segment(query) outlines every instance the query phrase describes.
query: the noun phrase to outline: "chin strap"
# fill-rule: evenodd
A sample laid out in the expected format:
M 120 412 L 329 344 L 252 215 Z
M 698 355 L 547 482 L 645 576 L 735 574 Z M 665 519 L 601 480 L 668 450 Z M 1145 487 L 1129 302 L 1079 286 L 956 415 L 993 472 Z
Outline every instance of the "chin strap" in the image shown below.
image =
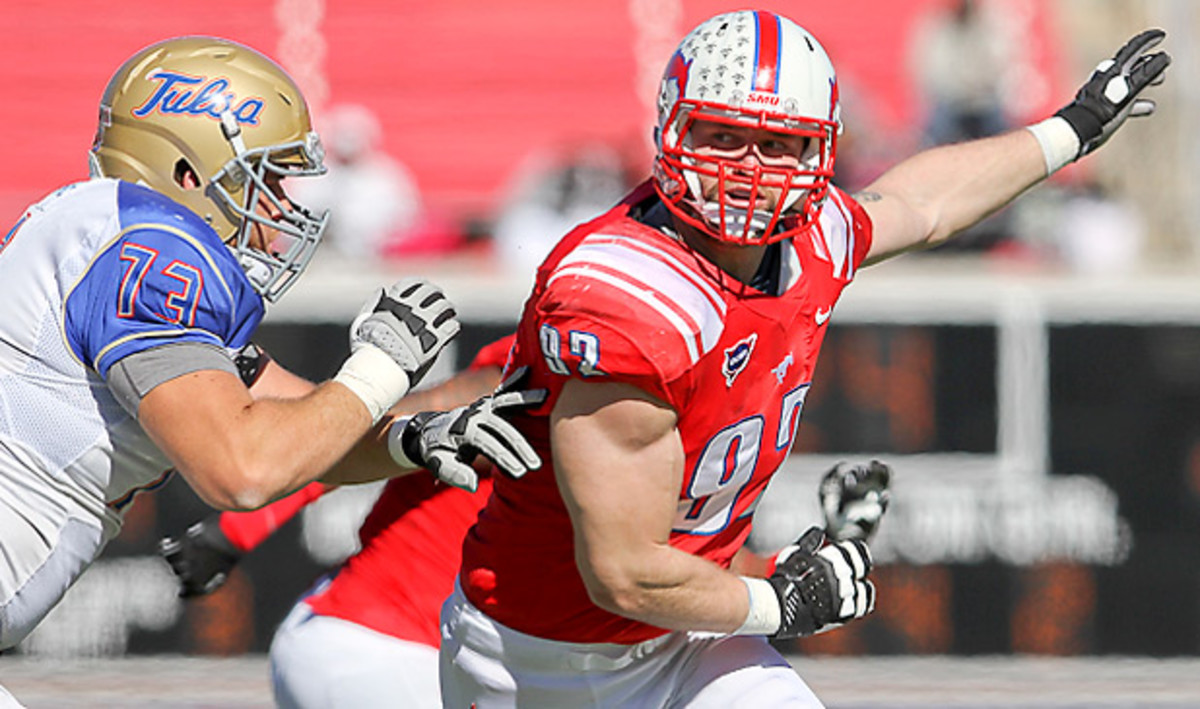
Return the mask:
M 235 156 L 242 156 L 246 151 L 245 143 L 241 135 L 242 131 L 240 126 L 231 110 L 227 106 L 220 112 L 220 124 L 222 132 L 226 139 L 233 147 Z

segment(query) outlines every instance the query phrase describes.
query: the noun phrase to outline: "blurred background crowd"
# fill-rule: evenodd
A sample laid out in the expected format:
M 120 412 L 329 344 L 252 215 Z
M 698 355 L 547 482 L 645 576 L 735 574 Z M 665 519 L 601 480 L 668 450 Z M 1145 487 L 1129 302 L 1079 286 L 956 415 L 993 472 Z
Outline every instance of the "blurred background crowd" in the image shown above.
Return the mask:
M 83 169 L 83 155 L 108 69 L 135 49 L 163 36 L 200 32 L 230 36 L 275 56 L 298 80 L 309 98 L 331 158 L 330 176 L 301 196 L 320 206 L 338 205 L 325 257 L 392 259 L 453 255 L 474 255 L 477 267 L 528 271 L 562 230 L 609 204 L 647 171 L 651 154 L 652 97 L 662 58 L 690 23 L 728 4 L 715 0 L 639 0 L 567 4 L 536 0 L 497 4 L 468 0 L 443 3 L 295 0 L 247 5 L 216 0 L 203 13 L 180 5 L 165 13 L 140 0 L 102 9 L 90 3 L 20 1 L 4 12 L 7 61 L 0 77 L 7 168 L 0 175 L 0 220 L 13 223 L 27 203 Z M 990 134 L 1045 116 L 1132 27 L 1164 26 L 1177 60 L 1156 122 L 1138 126 L 1097 160 L 1057 176 L 1050 189 L 995 218 L 949 248 L 1073 271 L 1124 270 L 1196 264 L 1196 210 L 1189 165 L 1200 147 L 1181 119 L 1196 102 L 1188 45 L 1197 28 L 1197 10 L 1187 0 L 845 0 L 836 3 L 796 0 L 763 4 L 797 18 L 826 43 L 838 69 L 846 130 L 839 148 L 839 183 L 851 191 L 918 146 Z
M 845 131 L 838 146 L 836 183 L 852 192 L 919 147 L 993 133 L 1044 118 L 1064 103 L 1100 59 L 1144 27 L 1163 27 L 1173 59 L 1154 120 L 1131 122 L 1110 145 L 945 247 L 867 271 L 840 307 L 801 426 L 795 475 L 780 482 L 760 511 L 764 535 L 783 541 L 815 513 L 815 477 L 835 455 L 881 454 L 896 468 L 895 501 L 879 537 L 880 610 L 862 624 L 801 644 L 799 652 L 1200 654 L 1200 559 L 1190 552 L 1200 528 L 1200 191 L 1200 136 L 1190 125 L 1200 106 L 1199 4 L 1187 0 L 766 0 L 756 5 L 790 16 L 821 39 L 837 68 Z M 13 224 L 27 205 L 73 177 L 84 177 L 98 99 L 113 67 L 143 45 L 178 34 L 216 34 L 249 44 L 278 59 L 305 90 L 327 150 L 329 175 L 294 189 L 299 202 L 335 210 L 324 247 L 300 285 L 268 315 L 263 344 L 307 377 L 328 377 L 364 289 L 392 280 L 379 272 L 418 272 L 444 284 L 465 315 L 462 342 L 446 369 L 464 365 L 478 346 L 512 328 L 537 263 L 570 227 L 602 211 L 648 174 L 652 156 L 653 96 L 665 61 L 684 32 L 702 18 L 735 7 L 726 0 L 506 0 L 378 0 L 99 4 L 80 0 L 14 0 L 2 11 L 0 223 Z M 153 543 L 207 512 L 181 484 L 135 504 L 122 535 L 21 652 L 56 656 L 175 651 L 215 653 L 262 651 L 285 610 L 314 577 L 353 550 L 353 531 L 372 500 L 369 493 L 325 498 L 238 568 L 226 588 L 204 600 L 181 605 Z M 1171 621 L 1140 616 L 1134 608 L 1172 608 Z M 927 269 L 956 270 L 963 278 L 921 279 Z

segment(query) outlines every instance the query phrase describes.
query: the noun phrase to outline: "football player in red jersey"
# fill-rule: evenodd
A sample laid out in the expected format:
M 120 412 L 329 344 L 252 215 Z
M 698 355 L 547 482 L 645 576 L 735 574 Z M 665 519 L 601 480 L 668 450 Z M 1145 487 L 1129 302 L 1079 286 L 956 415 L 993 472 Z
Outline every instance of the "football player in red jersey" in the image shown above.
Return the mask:
M 452 589 L 461 559 L 461 540 L 490 495 L 492 480 L 483 475 L 474 492 L 436 483 L 432 475 L 415 474 L 389 481 L 359 531 L 361 548 L 299 600 L 276 632 L 270 653 L 273 692 L 279 707 L 440 707 L 438 678 L 439 609 Z M 181 582 L 182 597 L 207 595 L 221 586 L 236 563 L 301 510 L 333 488 L 316 483 L 254 512 L 221 512 L 191 526 L 184 537 L 164 539 L 163 552 Z M 887 465 L 874 460 L 869 465 L 840 463 L 825 474 L 818 491 L 827 533 L 833 539 L 867 539 L 874 532 L 888 505 L 891 471 Z M 512 340 L 509 336 L 482 348 L 466 371 L 432 388 L 411 393 L 397 405 L 398 410 L 437 410 L 458 406 L 492 390 L 498 383 Z M 769 576 L 775 562 L 743 549 L 734 562 L 743 574 Z
M 861 265 L 943 241 L 996 210 L 1055 170 L 1098 147 L 1128 116 L 1148 114 L 1153 106 L 1138 95 L 1162 76 L 1170 58 L 1148 51 L 1163 38 L 1160 30 L 1141 34 L 1099 67 L 1070 105 L 1044 122 L 1000 136 L 929 150 L 901 162 L 855 197 L 830 185 L 841 122 L 835 71 L 817 39 L 792 21 L 767 11 L 740 11 L 713 16 L 686 36 L 668 65 L 659 91 L 655 174 L 615 209 L 567 234 L 542 264 L 522 317 L 509 367 L 529 367 L 531 387 L 549 390 L 544 404 L 513 416 L 513 423 L 539 451 L 543 466 L 517 479 L 495 476 L 492 496 L 465 539 L 458 583 L 442 612 L 441 681 L 445 706 L 820 706 L 820 702 L 768 640 L 815 634 L 862 616 L 874 608 L 870 553 L 860 540 L 829 541 L 815 528 L 781 553 L 768 579 L 740 577 L 728 567 L 747 536 L 757 502 L 791 446 L 830 313 Z

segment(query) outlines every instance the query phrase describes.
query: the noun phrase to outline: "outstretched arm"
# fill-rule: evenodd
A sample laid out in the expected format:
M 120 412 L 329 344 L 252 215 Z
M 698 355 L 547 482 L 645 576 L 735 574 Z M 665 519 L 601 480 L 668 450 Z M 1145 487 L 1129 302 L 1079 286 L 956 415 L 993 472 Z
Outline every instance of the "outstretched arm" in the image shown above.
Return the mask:
M 202 499 L 218 509 L 253 509 L 313 481 L 339 460 L 371 426 L 370 417 L 354 395 L 334 382 L 327 382 L 299 398 L 254 398 L 235 375 L 216 370 L 204 370 L 178 377 L 154 388 L 141 402 L 138 422 Z
M 180 581 L 180 596 L 187 597 L 206 595 L 220 587 L 243 556 L 251 551 L 306 506 L 316 500 L 330 488 L 315 481 L 291 494 L 258 509 L 245 512 L 227 511 L 212 515 L 190 526 L 183 535 L 166 537 L 159 542 L 161 552 Z M 479 364 L 478 358 L 472 367 L 437 386 L 408 394 L 393 409 L 394 413 L 449 408 L 468 402 L 492 390 L 499 382 L 501 370 L 497 364 Z M 268 391 L 277 396 L 298 396 L 310 391 L 315 385 L 274 365 L 266 365 L 255 383 L 254 391 Z M 367 462 L 359 464 L 376 471 L 392 470 L 396 467 L 382 445 L 363 443 L 359 454 Z M 383 458 L 372 467 L 370 460 L 375 456 Z
M 1046 176 L 1042 154 L 1034 135 L 1023 129 L 998 136 L 930 149 L 897 164 L 856 196 L 872 220 L 874 236 L 865 263 L 871 264 L 907 251 L 927 248 L 943 242 L 1004 206 Z
M 291 384 L 302 387 L 294 376 L 274 364 L 255 382 L 255 393 L 210 348 L 165 346 L 130 355 L 112 366 L 108 380 L 120 400 L 195 491 L 212 506 L 224 509 L 252 509 L 315 480 L 339 460 L 427 372 L 437 355 L 459 330 L 454 311 L 439 289 L 425 282 L 409 279 L 382 290 L 366 304 L 351 328 L 351 354 L 334 378 L 298 396 L 279 395 Z
M 491 365 L 465 371 L 434 387 L 410 393 L 398 402 L 372 431 L 358 442 L 350 452 L 321 477 L 322 481 L 331 484 L 354 484 L 368 482 L 396 475 L 402 470 L 418 470 L 422 468 L 421 461 L 402 461 L 389 451 L 389 438 L 396 428 L 404 426 L 407 416 L 421 412 L 450 410 L 470 403 L 493 392 L 500 380 L 501 367 Z
M 998 210 L 1056 170 L 1098 148 L 1131 116 L 1146 116 L 1153 112 L 1153 102 L 1140 96 L 1147 87 L 1161 81 L 1171 58 L 1163 52 L 1150 53 L 1166 35 L 1160 30 L 1148 30 L 1131 39 L 1113 58 L 1101 62 L 1071 103 L 1044 122 L 998 136 L 926 150 L 894 166 L 857 196 L 874 224 L 874 239 L 866 261 L 872 263 L 911 250 L 939 244 Z

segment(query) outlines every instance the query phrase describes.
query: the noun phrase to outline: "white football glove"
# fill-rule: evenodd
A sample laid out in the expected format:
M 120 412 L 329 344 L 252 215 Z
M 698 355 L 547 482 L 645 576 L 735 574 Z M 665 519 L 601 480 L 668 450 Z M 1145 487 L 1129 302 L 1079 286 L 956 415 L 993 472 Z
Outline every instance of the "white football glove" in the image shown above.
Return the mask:
M 447 412 L 422 412 L 392 424 L 388 434 L 388 448 L 396 462 L 406 467 L 424 467 L 445 483 L 473 492 L 478 488 L 478 476 L 471 464 L 477 455 L 481 453 L 507 475 L 518 478 L 542 465 L 540 458 L 519 431 L 501 417 L 501 413 L 536 405 L 546 400 L 546 389 L 518 390 L 529 369 L 522 367 L 501 383 L 495 392 L 472 403 Z
M 350 348 L 352 353 L 334 379 L 358 395 L 376 421 L 426 375 L 441 351 L 459 332 L 460 326 L 453 306 L 438 287 L 424 280 L 409 278 L 373 293 L 350 327 Z

